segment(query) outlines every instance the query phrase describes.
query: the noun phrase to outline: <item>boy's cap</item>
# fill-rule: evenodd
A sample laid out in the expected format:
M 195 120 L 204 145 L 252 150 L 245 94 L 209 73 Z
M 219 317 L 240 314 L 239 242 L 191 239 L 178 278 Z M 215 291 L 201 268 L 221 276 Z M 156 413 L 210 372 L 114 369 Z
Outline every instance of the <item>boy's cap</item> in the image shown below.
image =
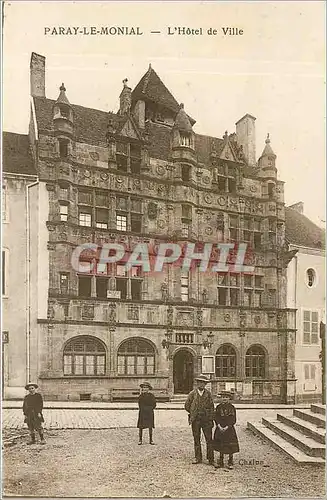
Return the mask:
M 220 397 L 229 397 L 230 399 L 234 396 L 233 395 L 230 391 L 222 391 L 217 395 Z
M 28 387 L 33 387 L 38 388 L 38 384 L 34 383 L 29 383 L 25 385 L 25 389 L 27 390 L 30 388 Z
M 143 387 L 148 387 L 150 391 L 151 389 L 152 391 L 152 385 L 151 387 L 150 383 L 146 382 L 142 383 L 140 385 L 141 389 Z

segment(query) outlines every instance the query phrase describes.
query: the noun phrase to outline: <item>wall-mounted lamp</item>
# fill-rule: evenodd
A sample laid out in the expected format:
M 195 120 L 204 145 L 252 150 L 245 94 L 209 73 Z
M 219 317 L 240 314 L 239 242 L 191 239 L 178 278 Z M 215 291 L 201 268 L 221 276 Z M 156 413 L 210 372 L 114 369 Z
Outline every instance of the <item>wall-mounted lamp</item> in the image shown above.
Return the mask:
M 203 342 L 202 344 L 205 349 L 210 348 L 212 348 L 211 347 L 213 343 L 214 334 L 211 332 L 207 335 L 207 339 L 203 340 Z
M 171 343 L 172 335 L 173 334 L 169 331 L 168 330 L 165 334 L 165 336 L 166 338 L 162 340 L 162 346 L 164 349 L 168 349 Z

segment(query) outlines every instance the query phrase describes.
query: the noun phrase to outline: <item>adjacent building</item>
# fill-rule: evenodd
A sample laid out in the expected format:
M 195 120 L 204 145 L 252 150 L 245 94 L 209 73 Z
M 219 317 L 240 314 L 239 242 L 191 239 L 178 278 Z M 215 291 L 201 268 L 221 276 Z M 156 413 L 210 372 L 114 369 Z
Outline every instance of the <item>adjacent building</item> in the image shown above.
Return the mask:
M 300 202 L 285 209 L 286 223 L 286 235 L 290 249 L 296 251 L 294 258 L 290 261 L 287 274 L 288 290 L 288 307 L 296 309 L 296 325 L 297 331 L 296 335 L 295 356 L 296 398 L 296 402 L 309 402 L 320 401 L 322 396 L 321 351 L 320 326 L 321 322 L 325 323 L 325 232 L 306 217 L 303 213 L 303 203 Z
M 205 371 L 212 379 L 211 390 L 233 389 L 242 401 L 294 402 L 296 398 L 296 304 L 287 304 L 287 267 L 294 254 L 285 239 L 284 183 L 277 178 L 277 161 L 268 136 L 261 155 L 256 155 L 255 118 L 248 113 L 237 121 L 235 131 L 220 138 L 196 134 L 193 129 L 195 121 L 175 99 L 151 66 L 133 90 L 124 79 L 117 113 L 92 109 L 70 103 L 68 91 L 62 83 L 56 100 L 47 99 L 45 92 L 45 57 L 33 53 L 31 59 L 31 115 L 27 147 L 23 157 L 28 159 L 30 180 L 36 182 L 20 191 L 20 232 L 26 239 L 21 260 L 13 243 L 15 228 L 4 234 L 13 273 L 21 261 L 25 271 L 10 288 L 4 314 L 4 329 L 8 332 L 6 348 L 12 363 L 20 367 L 16 376 L 7 361 L 5 382 L 7 397 L 14 397 L 28 379 L 37 380 L 46 398 L 72 400 L 109 400 L 135 397 L 140 382 L 149 379 L 158 398 L 167 399 L 189 391 L 197 374 Z M 92 242 L 99 247 L 112 242 L 123 244 L 128 255 L 140 241 L 153 249 L 166 242 L 246 243 L 250 249 L 246 260 L 256 268 L 252 274 L 233 272 L 234 253 L 229 254 L 230 272 L 202 272 L 197 264 L 186 274 L 179 265 L 166 266 L 162 273 L 146 273 L 139 265 L 126 270 L 125 260 L 100 269 L 97 253 L 83 251 L 81 260 L 92 265 L 91 273 L 78 272 L 72 265 L 72 254 L 79 245 Z M 17 286 L 21 294 L 10 295 Z M 9 158 L 5 169 L 11 171 Z

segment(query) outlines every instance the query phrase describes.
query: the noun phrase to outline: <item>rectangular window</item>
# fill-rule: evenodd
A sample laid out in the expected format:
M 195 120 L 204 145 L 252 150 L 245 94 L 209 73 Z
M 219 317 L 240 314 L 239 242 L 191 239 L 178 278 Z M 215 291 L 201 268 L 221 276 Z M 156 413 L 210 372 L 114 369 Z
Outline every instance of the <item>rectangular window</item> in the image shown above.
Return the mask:
M 131 268 L 131 276 L 134 277 L 141 277 L 142 275 L 142 267 L 140 266 L 135 266 Z
M 86 355 L 85 358 L 85 374 L 88 375 L 93 375 L 96 373 L 95 366 L 95 356 L 91 355 Z
M 188 274 L 186 275 L 181 275 L 181 300 L 187 302 L 189 299 L 189 278 Z
M 125 277 L 127 274 L 126 266 L 121 264 L 117 264 L 116 267 L 116 275 L 120 277 Z
M 253 294 L 252 290 L 247 289 L 245 290 L 243 295 L 244 299 L 244 306 L 247 307 L 251 307 L 252 305 L 252 300 Z
M 135 213 L 131 213 L 131 231 L 134 232 L 141 233 L 142 229 L 142 215 Z
M 116 216 L 116 229 L 120 231 L 126 232 L 127 230 L 127 215 L 125 214 L 121 214 L 117 213 Z
M 67 295 L 69 290 L 69 274 L 67 273 L 60 273 L 60 293 L 63 295 Z
M 60 207 L 60 220 L 63 221 L 67 221 L 68 219 L 68 205 L 66 204 L 62 204 L 61 202 Z
M 96 280 L 96 296 L 99 298 L 107 298 L 107 292 L 108 280 L 107 278 L 103 278 L 97 277 Z
M 108 228 L 108 210 L 105 209 L 101 209 L 97 208 L 96 211 L 96 226 L 97 228 L 106 229 Z
M 86 208 L 81 209 L 80 207 L 79 212 L 79 225 L 82 226 L 91 227 L 92 223 L 92 221 L 91 208 L 90 210 L 86 210 Z
M 185 222 L 182 222 L 181 232 L 182 236 L 182 237 L 187 238 L 189 237 L 189 234 L 190 224 Z
M 67 157 L 68 155 L 68 141 L 64 139 L 59 139 L 59 153 L 61 158 Z
M 120 154 L 118 154 L 116 155 L 117 169 L 121 172 L 127 172 L 128 168 L 128 161 L 127 156 L 124 156 Z
M 187 165 L 182 165 L 181 170 L 182 178 L 183 182 L 189 182 L 190 180 L 191 167 Z
M 72 355 L 64 355 L 64 375 L 72 375 L 73 373 Z
M 142 281 L 138 280 L 131 280 L 131 294 L 132 300 L 141 300 L 142 298 Z
M 131 173 L 135 174 L 139 174 L 141 170 L 141 150 L 140 146 L 134 144 L 130 144 L 130 167 Z
M 93 279 L 89 276 L 79 276 L 78 279 L 78 295 L 81 297 L 90 297 L 91 295 L 91 279 Z
M 318 344 L 318 311 L 304 311 L 303 316 L 303 343 L 308 344 Z
M 107 193 L 105 192 L 96 192 L 96 206 L 104 207 L 108 207 L 109 206 Z
M 78 195 L 78 203 L 80 204 L 89 205 L 93 205 L 92 194 L 92 192 L 88 190 L 79 190 Z
M 60 186 L 59 185 L 58 199 L 61 200 L 68 201 L 69 194 L 68 187 Z
M 231 306 L 235 306 L 239 305 L 239 291 L 240 290 L 231 288 L 230 291 L 230 304 Z
M 226 288 L 218 288 L 218 305 L 227 305 L 227 295 L 228 289 Z
M 191 221 L 192 219 L 192 205 L 182 204 L 182 220 L 185 219 L 188 221 Z
M 119 291 L 120 293 L 120 298 L 122 299 L 126 299 L 127 297 L 127 279 L 123 278 L 116 278 L 116 291 Z
M 120 375 L 125 374 L 125 356 L 118 356 L 118 367 L 117 365 L 118 370 L 118 374 Z
M 131 212 L 140 213 L 142 213 L 142 201 L 139 199 L 135 198 L 131 198 Z
M 256 249 L 260 249 L 261 247 L 262 237 L 261 233 L 254 232 L 254 239 L 253 241 L 255 250 Z
M 83 375 L 83 371 L 84 359 L 83 355 L 75 355 L 74 358 L 75 369 L 74 374 L 77 375 Z

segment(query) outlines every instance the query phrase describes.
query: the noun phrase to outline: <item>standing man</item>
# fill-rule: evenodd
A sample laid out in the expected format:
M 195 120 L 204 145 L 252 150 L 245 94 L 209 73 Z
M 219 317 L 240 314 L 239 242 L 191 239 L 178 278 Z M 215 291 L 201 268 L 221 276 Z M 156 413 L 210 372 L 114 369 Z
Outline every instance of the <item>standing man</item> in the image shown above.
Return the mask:
M 28 444 L 35 444 L 35 431 L 39 432 L 40 440 L 41 444 L 45 444 L 44 436 L 43 432 L 42 423 L 44 420 L 42 413 L 43 407 L 43 399 L 40 393 L 35 392 L 39 385 L 34 383 L 30 383 L 25 386 L 25 389 L 30 393 L 25 396 L 23 404 L 23 412 L 25 417 L 24 422 L 27 423 L 31 438 L 30 442 Z
M 201 428 L 205 436 L 207 451 L 207 459 L 210 465 L 214 465 L 214 456 L 212 442 L 212 435 L 213 421 L 214 405 L 212 396 L 209 390 L 205 389 L 205 385 L 211 380 L 204 375 L 201 375 L 195 379 L 197 383 L 197 387 L 190 392 L 185 403 L 185 409 L 189 414 L 189 423 L 192 427 L 192 431 L 194 440 L 195 460 L 191 463 L 196 464 L 202 463 L 202 452 L 200 439 L 201 437 Z

